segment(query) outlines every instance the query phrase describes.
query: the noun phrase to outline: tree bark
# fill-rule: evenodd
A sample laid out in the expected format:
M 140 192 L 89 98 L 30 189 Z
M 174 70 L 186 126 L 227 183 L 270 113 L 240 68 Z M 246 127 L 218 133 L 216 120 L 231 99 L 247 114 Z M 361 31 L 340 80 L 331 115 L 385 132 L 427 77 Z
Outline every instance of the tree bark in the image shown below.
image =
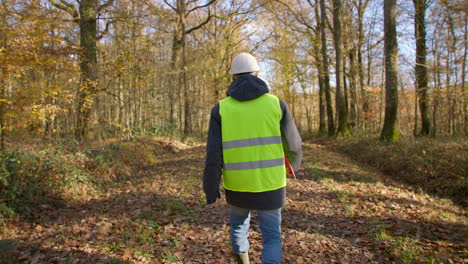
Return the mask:
M 186 9 L 186 5 L 185 0 L 177 0 L 176 5 L 175 11 L 177 16 L 177 22 L 174 34 L 173 46 L 172 63 L 173 80 L 175 85 L 172 88 L 170 94 L 170 124 L 173 129 L 175 125 L 174 117 L 175 107 L 175 94 L 180 94 L 181 89 L 185 98 L 186 94 L 185 75 L 185 57 L 184 59 L 185 54 L 186 36 L 185 30 L 186 24 L 185 17 Z M 179 111 L 179 117 L 182 118 L 181 111 Z M 186 130 L 185 126 L 184 128 L 180 127 L 184 132 Z M 184 110 L 186 105 L 184 100 Z M 179 118 L 179 124 L 181 121 Z
M 325 88 L 323 72 L 323 58 L 320 53 L 320 41 L 322 40 L 314 36 L 314 55 L 316 58 L 317 63 L 316 64 L 318 73 L 319 93 L 319 135 L 326 135 L 326 124 L 325 120 L 326 116 L 325 93 Z M 318 30 L 322 31 L 322 22 L 321 24 L 319 5 L 315 5 L 314 12 L 315 10 L 315 16 L 317 23 L 317 32 Z
M 427 52 L 426 47 L 426 30 L 425 15 L 427 7 L 427 0 L 413 0 L 414 5 L 415 9 L 415 28 L 416 50 L 416 63 L 415 67 L 416 75 L 416 85 L 418 94 L 420 114 L 421 116 L 421 130 L 419 134 L 421 136 L 426 136 L 430 135 L 431 125 L 429 117 L 428 88 L 428 77 L 426 61 L 426 56 Z
M 175 13 L 177 21 L 174 33 L 171 67 L 174 78 L 171 78 L 172 80 L 177 79 L 179 83 L 179 88 L 173 87 L 174 91 L 169 92 L 170 107 L 169 118 L 172 129 L 175 126 L 174 117 L 175 92 L 179 92 L 182 91 L 182 95 L 179 113 L 179 120 L 180 126 L 183 136 L 186 136 L 192 132 L 191 108 L 190 101 L 190 93 L 187 78 L 186 41 L 186 36 L 194 31 L 199 29 L 210 21 L 211 16 L 209 13 L 206 20 L 195 26 L 189 29 L 187 29 L 186 19 L 190 13 L 198 9 L 205 8 L 216 2 L 216 0 L 211 0 L 205 4 L 197 6 L 189 10 L 188 7 L 191 1 L 183 0 L 177 0 L 175 7 L 166 2 Z M 183 111 L 183 122 L 181 121 Z
M 364 71 L 362 53 L 362 48 L 364 44 L 364 29 L 363 22 L 365 9 L 366 9 L 370 0 L 364 0 L 366 1 L 359 0 L 357 5 L 358 17 L 358 42 L 357 51 L 358 69 L 359 85 L 360 99 L 362 102 L 362 110 L 361 112 L 359 106 L 357 107 L 358 115 L 358 122 L 357 126 L 360 128 L 365 129 L 365 125 L 367 120 L 365 117 L 365 113 L 369 112 L 369 107 L 368 103 L 367 94 L 364 83 Z
M 190 96 L 191 98 L 187 77 L 187 69 L 186 46 L 186 34 L 183 34 L 182 39 L 182 77 L 184 101 L 184 128 L 183 133 L 185 136 L 191 134 L 192 132 L 192 118 L 191 111 Z M 185 23 L 183 23 L 182 26 L 183 32 L 185 32 Z
M 6 89 L 8 77 L 8 69 L 6 63 L 4 62 L 1 67 L 0 84 L 0 151 L 5 150 L 5 138 L 6 134 L 5 123 L 5 113 Z M 7 34 L 6 32 L 8 23 L 7 22 L 7 1 L 2 1 L 2 8 L 0 20 L 1 24 L 0 25 L 0 49 L 7 49 Z
M 358 49 L 354 48 L 350 50 L 349 55 L 349 63 L 350 67 L 349 74 L 349 78 L 350 109 L 349 118 L 354 125 L 355 126 L 356 126 L 360 123 L 359 119 L 358 110 L 358 104 L 357 87 L 357 83 L 356 76 L 357 78 L 357 73 L 356 69 L 359 67 L 356 64 L 357 50 Z
M 351 134 L 348 127 L 348 114 L 345 97 L 344 84 L 344 68 L 343 61 L 344 63 L 342 45 L 343 47 L 342 38 L 342 5 L 341 0 L 333 0 L 333 31 L 336 59 L 336 105 L 338 121 L 338 128 L 336 132 L 336 136 L 350 136 Z
M 434 94 L 433 110 L 433 114 L 432 118 L 433 120 L 432 124 L 433 126 L 431 132 L 431 134 L 434 138 L 437 134 L 437 119 L 438 107 L 441 94 L 440 92 L 442 87 L 441 80 L 441 72 L 440 67 L 441 69 L 440 60 L 440 54 L 439 50 L 438 39 L 434 38 L 432 45 L 433 58 L 434 78 L 435 89 Z M 436 25 L 436 30 L 439 30 L 438 25 Z
M 465 42 L 464 49 L 462 63 L 462 77 L 461 82 L 462 92 L 463 96 L 462 101 L 464 117 L 464 131 L 465 135 L 468 135 L 468 94 L 466 90 L 465 84 L 466 84 L 465 80 L 466 76 L 466 67 L 468 39 L 468 16 L 465 16 L 464 27 L 464 44 Z
M 384 43 L 385 63 L 385 115 L 383 128 L 381 134 L 381 140 L 392 142 L 399 141 L 400 134 L 396 124 L 398 113 L 398 71 L 397 67 L 398 63 L 398 53 L 396 27 L 396 12 L 397 0 L 384 0 L 384 25 L 385 39 Z
M 320 18 L 321 26 L 320 24 L 321 34 L 321 42 L 322 64 L 322 71 L 320 75 L 323 76 L 323 81 L 324 89 L 326 104 L 327 111 L 328 129 L 328 135 L 332 137 L 335 133 L 334 115 L 333 110 L 331 98 L 329 70 L 327 51 L 326 28 L 326 11 L 325 0 L 320 0 L 320 6 L 321 14 Z
M 80 35 L 80 51 L 79 55 L 80 61 L 80 83 L 77 95 L 77 100 L 75 105 L 77 118 L 76 119 L 75 136 L 78 140 L 82 140 L 86 138 L 88 131 L 88 126 L 91 115 L 92 107 L 94 98 L 97 94 L 97 42 L 98 38 L 97 31 L 97 17 L 100 10 L 107 7 L 112 4 L 115 0 L 109 0 L 100 6 L 97 0 L 84 0 L 78 1 L 78 11 L 74 5 L 65 3 L 62 0 L 60 4 L 54 0 L 49 0 L 54 6 L 70 14 L 75 22 L 79 23 Z
M 85 139 L 88 132 L 88 125 L 91 114 L 92 102 L 97 92 L 97 25 L 96 20 L 98 4 L 98 0 L 82 0 L 79 7 L 80 19 L 79 23 L 80 29 L 80 66 L 81 74 L 79 91 L 78 91 L 76 108 L 77 116 L 77 121 L 75 133 L 75 137 L 80 140 Z

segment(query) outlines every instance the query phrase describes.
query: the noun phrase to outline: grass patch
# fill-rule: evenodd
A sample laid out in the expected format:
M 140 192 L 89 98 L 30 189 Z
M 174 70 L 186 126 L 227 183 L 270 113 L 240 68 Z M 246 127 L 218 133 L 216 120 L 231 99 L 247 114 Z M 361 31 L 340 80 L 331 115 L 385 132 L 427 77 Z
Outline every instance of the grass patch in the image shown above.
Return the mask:
M 8 217 L 12 212 L 25 211 L 38 202 L 45 202 L 53 197 L 63 199 L 87 196 L 91 194 L 95 191 L 95 186 L 92 180 L 91 174 L 85 168 L 86 156 L 81 152 L 70 153 L 62 147 L 49 147 L 38 151 L 20 150 L 3 151 L 0 155 L 0 201 L 2 201 L 0 208 L 0 214 L 4 217 Z
M 166 251 L 168 252 L 164 252 L 162 256 L 162 261 L 165 262 L 174 262 L 178 261 L 178 258 L 170 251 Z
M 408 237 L 400 237 L 394 240 L 394 249 L 393 254 L 398 257 L 403 264 L 424 263 L 430 264 L 431 263 L 435 263 L 435 256 L 432 256 L 430 252 L 425 253 L 422 247 L 418 245 L 418 241 L 412 239 Z
M 392 236 L 388 234 L 387 233 L 384 229 L 379 230 L 376 234 L 375 233 L 374 239 L 379 241 L 392 239 Z
M 102 143 L 92 143 L 88 145 L 77 145 L 73 143 L 55 142 L 51 144 L 31 143 L 18 144 L 15 149 L 6 150 L 0 153 L 0 228 L 4 227 L 7 220 L 12 218 L 18 213 L 26 214 L 39 204 L 86 200 L 112 185 L 128 180 L 136 171 L 159 162 L 169 155 L 174 155 L 180 149 L 188 147 L 182 143 L 175 143 L 170 139 L 142 137 L 126 141 L 118 141 L 114 140 Z M 189 210 L 176 203 L 170 206 L 189 215 Z
M 309 166 L 304 169 L 306 174 L 310 175 L 313 180 L 318 181 L 325 179 L 331 178 L 331 176 L 332 176 L 330 172 L 324 170 L 317 166 L 315 166 L 309 167 Z
M 113 258 L 109 260 L 108 264 L 130 264 L 133 263 L 129 260 L 123 260 L 115 258 Z
M 466 207 L 468 204 L 468 180 L 466 176 L 468 169 L 468 145 L 464 139 L 455 140 L 419 139 L 406 138 L 397 143 L 391 144 L 386 143 L 373 139 L 361 139 L 351 138 L 324 143 L 337 151 L 346 154 L 356 161 L 375 167 L 390 177 L 394 180 L 407 184 L 412 185 L 416 191 L 432 193 L 442 197 L 447 197 L 460 204 Z
M 424 250 L 423 246 L 420 245 L 417 240 L 415 240 L 409 237 L 394 237 L 386 232 L 385 228 L 380 228 L 374 235 L 374 239 L 378 241 L 388 241 L 387 245 L 391 254 L 396 258 L 403 264 L 408 264 L 425 263 L 430 264 L 435 263 L 436 256 L 434 256 L 435 252 L 429 252 Z

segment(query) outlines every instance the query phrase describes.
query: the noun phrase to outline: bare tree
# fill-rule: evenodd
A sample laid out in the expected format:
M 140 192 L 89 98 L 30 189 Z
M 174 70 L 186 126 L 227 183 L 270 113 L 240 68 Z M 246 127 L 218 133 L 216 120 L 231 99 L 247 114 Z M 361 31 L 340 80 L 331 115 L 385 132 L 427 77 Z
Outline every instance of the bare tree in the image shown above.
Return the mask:
M 8 74 L 8 69 L 6 63 L 2 59 L 2 65 L 0 68 L 0 74 L 1 72 L 0 79 L 0 151 L 5 150 L 5 136 L 6 132 L 5 125 L 5 111 L 6 89 L 8 77 L 9 73 Z M 8 8 L 7 3 L 9 1 L 2 1 L 1 4 L 2 9 L 0 12 L 0 50 L 5 50 L 7 47 L 7 27 L 8 23 L 7 18 L 7 12 Z
M 385 38 L 384 42 L 385 64 L 385 115 L 383 128 L 381 134 L 381 139 L 390 142 L 398 141 L 400 136 L 399 131 L 396 125 L 398 114 L 398 71 L 397 67 L 398 63 L 398 52 L 396 28 L 396 12 L 397 0 L 384 0 L 384 26 Z
M 414 5 L 415 9 L 415 28 L 416 50 L 416 63 L 415 67 L 416 77 L 416 86 L 418 95 L 421 118 L 422 123 L 421 130 L 419 135 L 426 136 L 430 134 L 431 127 L 431 123 L 429 118 L 428 87 L 428 77 L 426 59 L 426 26 L 425 17 L 426 11 L 428 4 L 428 0 L 413 0 Z
M 362 106 L 362 111 L 358 108 L 358 116 L 363 117 L 358 120 L 362 123 L 357 125 L 363 128 L 367 122 L 364 122 L 365 116 L 363 118 L 364 113 L 368 112 L 367 91 L 366 93 L 364 82 L 364 78 L 363 55 L 362 57 L 363 49 L 363 45 L 365 44 L 364 25 L 363 20 L 364 22 L 364 14 L 365 10 L 369 4 L 370 0 L 356 0 L 352 2 L 355 6 L 358 15 L 357 19 L 358 29 L 357 27 L 358 32 L 357 55 L 357 62 L 358 70 L 357 68 L 359 79 L 359 91 L 361 96 Z
M 329 75 L 329 68 L 327 50 L 326 27 L 326 11 L 325 0 L 320 0 L 320 9 L 321 13 L 320 18 L 321 41 L 322 63 L 322 70 L 320 75 L 322 76 L 326 103 L 327 109 L 328 131 L 328 135 L 331 136 L 335 134 L 334 115 L 332 106 Z
M 213 16 L 209 11 L 209 6 L 215 3 L 218 0 L 211 0 L 204 4 L 196 4 L 200 1 L 177 0 L 172 3 L 164 0 L 164 3 L 174 12 L 175 28 L 173 34 L 173 41 L 171 67 L 174 78 L 179 81 L 178 86 L 182 87 L 183 101 L 184 122 L 183 125 L 183 134 L 187 135 L 192 132 L 191 117 L 190 101 L 189 86 L 187 82 L 187 70 L 186 49 L 187 35 L 201 28 L 208 23 Z M 207 15 L 205 19 L 197 25 L 190 27 L 187 21 L 187 17 L 198 9 L 208 9 Z M 171 90 L 169 94 L 170 106 L 169 119 L 171 126 L 175 126 L 174 117 L 175 90 Z M 149 1 L 150 6 L 156 11 L 160 12 L 162 11 L 150 2 Z
M 345 98 L 344 89 L 344 67 L 342 33 L 342 5 L 341 0 L 333 0 L 333 31 L 334 41 L 336 56 L 336 108 L 338 116 L 338 127 L 336 133 L 337 136 L 350 136 L 351 134 L 348 127 L 348 113 L 347 106 Z
M 97 93 L 97 40 L 99 39 L 97 27 L 97 17 L 100 12 L 113 4 L 114 0 L 108 0 L 100 5 L 98 0 L 85 0 L 77 1 L 78 9 L 75 5 L 64 0 L 54 1 L 56 0 L 49 0 L 54 6 L 66 12 L 72 17 L 72 21 L 79 24 L 80 32 L 80 68 L 81 72 L 80 85 L 77 95 L 76 110 L 77 118 L 76 122 L 75 135 L 76 139 L 84 139 L 88 132 L 88 124 L 91 116 L 92 102 Z

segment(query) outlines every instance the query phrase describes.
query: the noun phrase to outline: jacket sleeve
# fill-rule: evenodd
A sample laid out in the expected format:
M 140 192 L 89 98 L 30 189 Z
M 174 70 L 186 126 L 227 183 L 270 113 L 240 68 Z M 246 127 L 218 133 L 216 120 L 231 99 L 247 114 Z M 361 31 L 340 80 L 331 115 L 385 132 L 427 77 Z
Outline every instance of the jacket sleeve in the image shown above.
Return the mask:
M 287 104 L 284 100 L 280 99 L 280 104 L 282 112 L 282 118 L 280 122 L 281 131 L 282 135 L 283 148 L 288 159 L 293 167 L 294 171 L 298 170 L 301 164 L 302 158 L 302 140 L 290 111 Z
M 219 103 L 212 109 L 210 117 L 209 127 L 206 151 L 206 156 L 205 167 L 203 177 L 203 188 L 206 196 L 206 200 L 208 204 L 214 203 L 218 197 L 220 198 L 219 186 L 221 181 L 222 170 L 223 164 L 222 143 L 221 130 L 221 117 L 219 113 Z

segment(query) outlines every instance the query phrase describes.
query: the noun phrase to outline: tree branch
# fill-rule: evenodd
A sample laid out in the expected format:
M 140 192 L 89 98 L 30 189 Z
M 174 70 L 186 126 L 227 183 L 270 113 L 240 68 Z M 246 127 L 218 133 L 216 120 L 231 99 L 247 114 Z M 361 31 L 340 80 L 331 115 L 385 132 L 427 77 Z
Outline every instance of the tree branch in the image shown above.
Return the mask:
M 103 4 L 98 7 L 98 12 L 100 12 L 104 9 L 110 6 L 114 3 L 115 0 L 108 0 L 107 2 Z
M 363 50 L 363 53 L 373 49 L 377 46 L 382 42 L 384 41 L 384 38 L 382 38 L 376 42 L 368 47 L 367 49 Z
M 74 19 L 65 19 L 62 21 L 68 22 L 79 23 L 80 22 L 80 18 L 76 18 Z
M 256 43 L 253 48 L 248 52 L 251 53 L 255 53 L 255 51 L 259 49 L 261 45 L 268 41 L 268 40 L 272 38 L 272 37 L 271 33 L 270 35 Z
M 168 0 L 163 0 L 165 4 L 169 6 L 172 10 L 176 11 L 177 9 L 172 5 L 168 2 L 166 1 Z
M 208 11 L 208 15 L 205 21 L 204 21 L 198 25 L 193 27 L 188 30 L 185 31 L 185 34 L 189 34 L 194 31 L 202 27 L 210 21 L 212 16 L 209 10 Z
M 60 3 L 59 3 L 54 0 L 49 0 L 51 4 L 57 8 L 66 12 L 70 15 L 72 16 L 73 20 L 79 19 L 79 13 L 75 6 L 74 5 L 69 3 L 64 0 L 60 0 Z
M 197 6 L 191 9 L 186 13 L 185 17 L 187 17 L 189 14 L 198 9 L 206 7 L 216 2 L 218 0 L 210 0 L 209 2 L 203 5 Z
M 316 32 L 315 28 L 310 25 L 310 24 L 306 22 L 302 16 L 300 18 L 299 16 L 289 5 L 279 0 L 277 0 L 275 1 L 286 7 L 293 15 L 296 20 L 297 21 L 301 24 L 308 28 L 314 32 Z
M 61 3 L 66 6 L 70 8 L 74 8 L 76 7 L 72 4 L 64 0 L 60 0 Z
M 145 1 L 146 4 L 151 11 L 152 11 L 151 14 L 156 14 L 168 20 L 173 23 L 174 23 L 174 18 L 175 17 L 171 16 L 171 12 L 168 12 L 167 10 L 157 6 L 150 1 Z
M 318 0 L 316 0 L 315 4 L 312 3 L 311 0 L 306 1 L 308 2 L 311 8 L 315 9 L 318 4 Z
M 101 40 L 109 31 L 109 26 L 111 23 L 111 21 L 106 21 L 106 25 L 104 31 L 103 31 L 97 36 L 97 40 Z

